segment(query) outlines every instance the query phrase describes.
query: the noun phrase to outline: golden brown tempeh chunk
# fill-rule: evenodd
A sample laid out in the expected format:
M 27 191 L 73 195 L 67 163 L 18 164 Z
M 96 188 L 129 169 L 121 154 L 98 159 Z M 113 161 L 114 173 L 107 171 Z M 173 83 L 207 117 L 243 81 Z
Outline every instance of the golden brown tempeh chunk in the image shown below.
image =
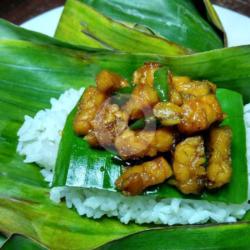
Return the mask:
M 92 124 L 93 132 L 99 144 L 103 147 L 109 146 L 113 145 L 115 138 L 118 136 L 127 128 L 128 124 L 128 114 L 125 112 L 120 110 L 119 106 L 115 104 L 110 104 L 110 102 L 106 101 L 99 110 L 94 119 L 91 123 Z
M 120 157 L 124 159 L 138 159 L 147 156 L 153 157 L 157 155 L 158 152 L 165 152 L 170 150 L 175 140 L 175 136 L 172 130 L 167 128 L 161 128 L 154 131 L 149 131 L 145 130 L 139 131 L 135 131 L 128 129 L 124 131 L 121 135 L 116 138 L 115 142 L 115 146 L 117 150 Z
M 122 191 L 126 195 L 137 195 L 143 192 L 147 187 L 162 183 L 168 178 L 172 175 L 172 170 L 170 166 L 166 160 L 162 157 L 159 157 L 151 161 L 145 162 L 140 165 L 136 165 L 132 167 L 128 167 L 120 177 L 116 181 L 116 185 L 118 189 Z
M 182 193 L 187 194 L 199 194 L 203 188 L 205 184 L 206 171 L 204 167 L 205 161 L 206 161 L 205 156 L 204 142 L 201 136 L 197 136 L 195 137 L 191 137 L 186 139 L 177 145 L 174 153 L 174 157 L 173 168 L 175 179 L 176 179 L 175 184 Z
M 226 126 L 214 128 L 210 131 L 208 147 L 209 147 L 210 155 L 207 171 L 208 182 L 207 186 L 209 189 L 218 188 L 229 182 L 231 178 L 232 173 L 231 158 L 231 148 L 232 132 L 230 128 Z
M 121 88 L 128 86 L 128 82 L 124 79 L 115 73 L 104 70 L 97 75 L 96 80 L 97 89 L 102 92 L 107 94 L 111 94 L 112 92 L 116 91 Z
M 171 102 L 179 106 L 183 104 L 184 100 L 187 100 L 211 94 L 214 94 L 216 90 L 216 85 L 210 82 L 206 81 L 192 81 L 189 77 L 181 76 L 182 77 L 177 76 L 173 77 L 171 74 L 169 78 L 170 88 L 170 102 Z
M 178 126 L 180 132 L 187 134 L 191 134 L 199 132 L 207 129 L 215 122 L 223 120 L 224 115 L 222 111 L 221 107 L 215 95 L 211 94 L 184 101 L 184 103 L 181 108 L 182 108 L 182 118 L 180 123 Z
M 144 116 L 144 113 L 150 112 L 152 108 L 159 100 L 156 90 L 148 85 L 144 84 L 139 84 L 141 85 L 136 86 L 132 93 L 132 94 L 130 98 L 126 104 L 124 105 L 122 109 L 127 112 L 132 120 L 140 118 Z
M 172 126 L 180 123 L 181 122 L 182 112 L 182 108 L 172 103 L 168 102 L 159 102 L 154 106 L 153 111 L 154 116 L 160 120 L 162 125 L 167 126 Z
M 160 64 L 151 62 L 152 63 L 146 63 L 141 67 L 134 72 L 133 78 L 133 82 L 136 84 L 145 84 L 151 86 L 153 86 L 154 82 L 154 75 L 155 71 L 159 68 L 159 65 Z
M 73 123 L 74 131 L 79 135 L 85 135 L 89 133 L 91 131 L 92 127 L 91 122 L 94 118 L 99 109 L 105 100 L 106 99 L 106 95 L 101 92 L 96 88 L 91 86 L 87 88 L 84 92 L 78 105 L 78 110 L 76 116 L 74 120 L 74 125 Z

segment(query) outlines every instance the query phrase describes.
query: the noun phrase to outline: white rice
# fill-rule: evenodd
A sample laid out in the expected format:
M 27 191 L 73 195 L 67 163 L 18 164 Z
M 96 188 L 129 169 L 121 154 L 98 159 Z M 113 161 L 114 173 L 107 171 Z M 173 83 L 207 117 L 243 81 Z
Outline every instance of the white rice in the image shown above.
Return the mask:
M 60 96 L 58 100 L 54 98 L 50 99 L 51 107 L 52 108 L 39 111 L 33 118 L 29 116 L 25 116 L 24 119 L 25 120 L 22 126 L 18 132 L 19 142 L 17 148 L 17 152 L 21 155 L 25 156 L 24 163 L 30 163 L 35 162 L 41 167 L 46 169 L 42 172 L 47 173 L 54 168 L 59 144 L 61 137 L 61 132 L 63 129 L 66 119 L 68 115 L 74 107 L 79 99 L 84 89 L 78 90 L 70 89 L 64 93 Z
M 136 197 L 126 197 L 119 193 L 101 190 L 66 187 L 57 187 L 51 189 L 51 199 L 58 204 L 64 197 L 68 208 L 75 207 L 79 215 L 84 215 L 91 218 L 97 219 L 103 216 L 113 217 L 117 217 L 121 222 L 126 224 L 132 220 L 139 224 L 146 223 L 165 224 L 169 225 L 180 224 L 190 224 L 205 223 L 210 220 L 218 223 L 229 222 L 234 222 L 238 219 L 242 218 L 250 206 L 246 203 L 238 205 L 204 201 L 181 199 L 165 199 L 158 201 L 153 197 L 138 196 Z M 19 142 L 17 148 L 18 153 L 25 156 L 25 162 L 29 163 L 34 162 L 38 164 L 42 169 L 41 171 L 46 181 L 51 182 L 53 177 L 53 170 L 55 163 L 62 130 L 67 116 L 78 101 L 84 89 L 78 90 L 70 89 L 61 95 L 59 99 L 51 99 L 51 109 L 42 110 L 37 113 L 34 118 L 26 116 L 24 123 L 18 132 Z M 248 162 L 250 162 L 250 103 L 244 108 L 247 134 L 247 152 Z M 248 166 L 248 176 L 250 181 L 250 163 Z

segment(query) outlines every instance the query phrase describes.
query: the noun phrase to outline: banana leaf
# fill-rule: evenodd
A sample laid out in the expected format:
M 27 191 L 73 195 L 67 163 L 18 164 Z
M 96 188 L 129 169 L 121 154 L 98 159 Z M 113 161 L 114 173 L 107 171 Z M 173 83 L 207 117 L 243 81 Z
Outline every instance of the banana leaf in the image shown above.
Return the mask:
M 58 153 L 53 182 L 53 186 L 69 186 L 73 187 L 106 189 L 112 191 L 117 192 L 115 182 L 120 175 L 123 167 L 120 162 L 115 161 L 115 153 L 93 148 L 84 140 L 75 134 L 72 127 L 73 122 L 76 112 L 76 107 L 68 117 L 63 133 Z M 153 195 L 157 198 L 190 198 L 213 201 L 219 201 L 229 203 L 244 203 L 247 199 L 248 191 L 248 187 L 246 153 L 246 143 L 240 143 L 246 141 L 245 130 L 243 115 L 243 104 L 241 95 L 235 92 L 223 89 L 217 89 L 217 97 L 222 107 L 223 111 L 227 114 L 227 118 L 224 120 L 223 124 L 230 126 L 233 132 L 232 149 L 232 156 L 233 176 L 230 183 L 216 192 L 211 193 L 206 191 L 199 197 L 181 194 L 176 188 L 166 183 L 150 188 L 150 190 L 143 195 Z
M 13 250 L 17 249 L 26 250 L 45 250 L 48 249 L 44 247 L 39 244 L 31 239 L 25 237 L 20 235 L 12 235 L 4 245 L 1 249 L 4 250 Z
M 199 12 L 201 4 L 197 1 L 185 0 L 159 0 L 155 1 L 137 0 L 138 1 L 120 0 L 103 1 L 97 0 L 68 0 L 66 4 L 58 27 L 55 36 L 64 41 L 77 44 L 84 44 L 96 48 L 107 48 L 129 52 L 155 53 L 165 55 L 176 55 L 186 53 L 190 51 L 199 52 L 223 47 L 222 34 L 218 27 L 212 26 L 203 17 L 207 15 Z M 203 7 L 208 6 L 213 9 L 211 4 L 208 0 L 206 5 L 202 4 Z M 216 24 L 220 23 L 214 14 L 211 20 L 216 20 Z M 182 49 L 187 48 L 188 50 Z
M 93 49 L 93 48 L 82 45 L 76 45 L 67 43 L 62 41 L 37 32 L 31 31 L 15 25 L 5 20 L 0 18 L 0 39 L 5 40 L 18 40 L 29 41 L 33 43 L 48 45 L 53 45 L 61 47 L 66 48 L 89 51 L 103 51 L 107 49 Z
M 5 242 L 6 242 L 7 238 L 8 237 L 3 236 L 5 235 L 0 234 L 0 249 Z
M 108 243 L 96 249 L 101 250 L 107 250 L 118 249 L 125 250 L 129 249 L 134 250 L 140 249 L 143 245 L 143 249 L 148 250 L 154 249 L 156 250 L 167 249 L 165 250 L 188 249 L 196 250 L 203 249 L 212 249 L 216 250 L 231 249 L 249 250 L 249 244 L 248 239 L 250 231 L 249 222 L 244 223 L 240 223 L 228 225 L 212 225 L 208 227 L 200 226 L 176 227 L 161 229 L 160 228 L 137 233 Z M 2 249 L 7 250 L 19 249 L 26 250 L 43 250 L 45 248 L 32 240 L 19 235 L 13 235 L 5 244 Z M 241 237 L 236 237 L 237 235 L 241 235 Z M 223 242 L 223 245 L 220 243 Z
M 18 156 L 16 152 L 17 138 L 16 134 L 23 121 L 23 115 L 34 115 L 39 109 L 49 108 L 49 98 L 56 97 L 65 90 L 71 87 L 78 88 L 94 83 L 95 75 L 102 69 L 110 69 L 129 79 L 133 71 L 147 61 L 158 61 L 165 64 L 177 73 L 190 72 L 200 78 L 213 80 L 220 86 L 225 85 L 229 88 L 238 90 L 249 101 L 250 97 L 248 87 L 250 63 L 248 59 L 250 55 L 250 46 L 226 49 L 180 58 L 167 58 L 158 56 L 140 55 L 114 54 L 107 52 L 98 53 L 79 51 L 53 46 L 40 45 L 22 41 L 16 41 L 0 40 L 0 121 L 0 229 L 6 236 L 15 233 L 24 235 L 51 249 L 93 249 L 113 240 L 147 229 L 152 226 L 123 225 L 114 219 L 106 218 L 99 220 L 93 220 L 78 216 L 75 211 L 67 209 L 65 204 L 55 204 L 49 200 L 49 188 L 40 174 L 39 169 L 35 164 L 24 164 L 22 157 Z M 218 235 L 218 244 L 223 245 L 223 237 Z M 162 248 L 167 249 L 168 241 L 164 241 Z M 241 234 L 249 232 L 248 224 Z M 203 226 L 204 230 L 210 234 L 209 227 Z M 183 243 L 179 241 L 179 249 L 183 249 Z M 182 61 L 184 65 L 183 69 L 178 68 Z M 168 228 L 164 226 L 166 235 L 169 233 Z M 215 231 L 220 231 L 220 227 L 214 227 Z M 197 227 L 188 227 L 191 231 Z M 233 72 L 236 67 L 240 72 Z M 229 224 L 224 228 L 230 228 Z M 201 68 L 196 66 L 202 64 Z M 209 72 L 213 68 L 213 73 Z M 250 219 L 247 215 L 246 220 Z
M 142 233 L 137 233 L 119 240 L 111 242 L 97 249 L 100 250 L 128 250 L 126 249 L 135 250 L 140 249 L 142 245 L 144 250 L 152 250 L 150 249 L 159 250 L 196 250 L 200 249 L 219 250 L 231 250 L 236 249 L 245 250 L 249 250 L 249 243 L 250 225 L 248 221 L 247 223 L 239 223 L 228 225 L 212 225 L 207 227 L 199 226 L 175 227 L 167 229 L 159 229 L 149 230 Z
M 88 76 L 82 70 L 85 64 L 79 54 L 68 50 L 51 47 L 38 46 L 25 42 L 11 41 L 13 42 L 1 41 L 0 76 L 0 92 L 1 96 L 0 123 L 0 230 L 6 234 L 19 233 L 35 240 L 52 249 L 92 249 L 109 241 L 147 228 L 131 224 L 127 226 L 123 225 L 116 220 L 106 219 L 95 221 L 86 218 L 82 218 L 62 204 L 57 205 L 50 201 L 48 184 L 43 180 L 38 167 L 32 164 L 22 164 L 23 158 L 17 155 L 16 151 L 17 139 L 16 133 L 22 122 L 25 114 L 32 115 L 40 109 L 48 107 L 50 97 L 55 97 L 63 91 L 71 87 L 80 88 L 84 80 L 88 82 Z M 70 57 L 73 52 L 76 57 Z
M 73 23 L 78 24 L 78 31 L 80 27 L 80 35 L 81 41 L 79 44 L 85 44 L 88 46 L 100 47 L 129 52 L 137 52 L 168 55 L 175 55 L 188 54 L 187 50 L 173 43 L 161 38 L 155 36 L 151 34 L 147 34 L 114 21 L 104 16 L 89 6 L 74 0 L 69 0 L 66 5 L 64 12 L 68 13 L 71 17 L 78 18 L 80 20 L 74 20 Z M 74 34 L 79 34 L 79 33 L 75 31 L 70 19 L 71 24 L 69 28 L 73 28 L 70 32 L 70 41 L 74 41 Z M 79 15 L 78 10 L 85 15 Z M 65 20 L 64 15 L 61 20 Z M 58 38 L 63 39 L 60 35 Z M 63 34 L 67 34 L 65 31 Z M 98 42 L 98 46 L 94 46 L 97 44 Z

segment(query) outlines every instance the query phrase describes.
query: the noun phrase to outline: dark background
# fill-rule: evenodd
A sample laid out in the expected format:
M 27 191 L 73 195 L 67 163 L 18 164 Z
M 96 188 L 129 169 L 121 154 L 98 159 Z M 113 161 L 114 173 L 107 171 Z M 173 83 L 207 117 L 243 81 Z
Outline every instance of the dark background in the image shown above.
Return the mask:
M 46 11 L 62 5 L 64 4 L 65 0 L 35 0 L 29 1 L 31 0 L 0 0 L 0 17 L 8 20 L 16 24 L 19 24 L 33 17 Z M 211 0 L 212 2 L 224 7 L 229 8 L 236 11 L 246 15 L 250 17 L 250 0 Z

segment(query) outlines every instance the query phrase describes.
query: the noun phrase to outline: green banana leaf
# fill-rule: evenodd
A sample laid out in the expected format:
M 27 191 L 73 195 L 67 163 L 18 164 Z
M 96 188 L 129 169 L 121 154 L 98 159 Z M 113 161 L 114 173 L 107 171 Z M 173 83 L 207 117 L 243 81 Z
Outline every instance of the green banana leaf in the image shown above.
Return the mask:
M 22 163 L 23 158 L 17 155 L 16 151 L 17 139 L 16 133 L 23 121 L 24 114 L 33 115 L 38 110 L 49 106 L 49 100 L 52 96 L 56 97 L 63 91 L 71 87 L 80 88 L 84 80 L 88 82 L 88 76 L 82 70 L 86 64 L 82 60 L 80 53 L 52 47 L 37 46 L 27 42 L 7 41 L 0 41 L 1 52 L 0 65 L 0 91 L 1 95 L 0 124 L 0 230 L 7 234 L 18 233 L 33 239 L 52 249 L 92 249 L 109 241 L 145 229 L 145 227 L 134 225 L 125 226 L 115 220 L 107 219 L 96 221 L 78 216 L 74 211 L 67 209 L 64 204 L 57 205 L 49 200 L 49 189 L 42 177 L 37 166 Z
M 66 186 L 86 188 L 95 188 L 108 190 L 117 192 L 115 182 L 120 175 L 123 167 L 121 163 L 114 160 L 115 153 L 104 150 L 96 149 L 92 148 L 87 142 L 75 134 L 72 126 L 77 109 L 75 108 L 71 113 L 67 119 L 62 138 L 60 143 L 54 175 L 53 186 Z M 233 176 L 230 183 L 216 192 L 212 192 L 205 191 L 200 197 L 181 194 L 176 188 L 166 183 L 156 187 L 151 187 L 149 191 L 144 193 L 144 195 L 153 195 L 159 198 L 191 198 L 212 201 L 221 201 L 221 202 L 241 204 L 247 201 L 248 193 L 248 177 L 246 154 L 246 143 L 240 143 L 246 141 L 244 120 L 243 117 L 243 104 L 241 95 L 232 91 L 224 89 L 217 89 L 217 97 L 222 107 L 223 111 L 228 115 L 223 124 L 231 127 L 233 133 L 232 148 L 232 156 Z
M 94 83 L 95 74 L 104 68 L 112 70 L 129 79 L 134 69 L 140 66 L 146 61 L 158 61 L 166 64 L 177 73 L 181 74 L 189 71 L 200 78 L 213 80 L 220 86 L 226 86 L 231 89 L 235 89 L 244 95 L 245 99 L 249 101 L 250 97 L 248 87 L 250 63 L 248 59 L 250 55 L 250 46 L 226 49 L 178 58 L 167 58 L 158 56 L 115 54 L 108 52 L 97 53 L 72 50 L 59 47 L 34 44 L 23 41 L 0 40 L 0 121 L 0 231 L 7 235 L 15 233 L 24 235 L 51 249 L 92 249 L 100 246 L 108 242 L 149 228 L 150 226 L 140 226 L 132 224 L 123 225 L 114 219 L 106 218 L 99 220 L 93 220 L 78 216 L 74 210 L 68 210 L 64 204 L 55 204 L 49 200 L 49 187 L 43 180 L 38 167 L 33 164 L 24 164 L 22 157 L 18 156 L 16 152 L 17 138 L 16 134 L 23 121 L 23 115 L 34 115 L 39 109 L 49 108 L 49 98 L 56 97 L 65 90 L 71 87 L 78 88 Z M 183 246 L 182 242 L 178 240 L 180 250 Z M 183 70 L 177 67 L 183 62 Z M 167 235 L 169 227 L 164 227 Z M 162 247 L 167 248 L 167 240 Z M 248 231 L 249 225 L 241 234 Z M 204 231 L 208 230 L 208 226 L 204 226 Z M 235 68 L 241 72 L 233 72 Z M 230 224 L 224 227 L 230 228 Z M 213 68 L 213 73 L 209 72 Z M 246 220 L 250 219 L 247 215 Z
M 236 249 L 245 250 L 249 250 L 249 243 L 250 225 L 248 221 L 247 223 L 240 223 L 228 225 L 212 225 L 207 227 L 199 226 L 173 227 L 166 229 L 159 229 L 149 230 L 142 233 L 137 233 L 119 240 L 111 242 L 97 249 L 98 250 L 128 250 L 126 249 L 135 250 L 139 249 L 143 246 L 144 250 L 183 250 L 198 250 L 202 249 L 217 250 L 232 250 Z
M 0 39 L 5 40 L 16 40 L 31 41 L 29 42 L 45 45 L 53 45 L 65 48 L 67 48 L 88 51 L 104 51 L 108 49 L 96 49 L 98 48 L 93 49 L 93 48 L 82 45 L 76 45 L 65 42 L 62 41 L 37 32 L 31 31 L 15 25 L 5 20 L 0 18 Z
M 39 244 L 31 239 L 25 237 L 20 235 L 12 235 L 4 245 L 1 249 L 4 250 L 13 250 L 17 249 L 26 250 L 45 250 L 48 249 L 44 247 Z
M 3 236 L 5 235 L 0 234 L 0 249 L 5 242 L 6 242 L 7 238 L 8 237 Z
M 135 1 L 121 0 L 102 1 L 98 0 L 68 0 L 56 32 L 56 37 L 64 41 L 77 44 L 84 44 L 96 48 L 108 48 L 122 51 L 140 53 L 155 53 L 165 55 L 177 55 L 189 52 L 185 48 L 195 52 L 204 51 L 223 47 L 222 32 L 218 29 L 219 25 L 215 29 L 202 17 L 207 15 L 203 13 L 199 14 L 200 5 L 199 1 L 183 0 L 161 0 L 153 1 L 139 0 Z M 212 4 L 208 1 L 207 5 L 201 4 L 204 8 L 208 6 L 213 10 Z M 216 20 L 216 25 L 220 21 L 213 14 L 212 20 Z
M 249 222 L 245 223 L 240 223 L 228 225 L 212 225 L 208 227 L 201 226 L 173 227 L 165 229 L 161 228 L 146 231 L 146 232 L 140 232 L 108 243 L 96 249 L 101 250 L 114 250 L 118 249 L 125 250 L 129 249 L 134 250 L 140 249 L 143 245 L 143 249 L 148 250 L 154 249 L 155 250 L 160 250 L 164 248 L 166 250 L 189 249 L 195 250 L 206 249 L 222 250 L 225 249 L 234 249 L 249 250 L 249 235 L 250 231 Z M 46 249 L 32 240 L 19 235 L 13 235 L 6 243 L 2 249 L 7 250 L 19 249 L 26 250 L 41 250 Z M 240 238 L 236 236 L 240 234 Z M 223 245 L 219 244 L 223 241 Z
M 201 12 L 205 13 L 206 10 L 207 14 L 207 17 L 210 22 L 218 29 L 223 32 L 224 30 L 221 20 L 220 20 L 218 15 L 213 6 L 210 0 L 203 0 L 204 5 L 201 4 L 201 1 L 193 0 L 200 4 L 199 8 Z
M 155 36 L 151 34 L 147 34 L 114 21 L 104 16 L 89 6 L 82 3 L 77 0 L 68 0 L 65 6 L 64 13 L 71 17 L 70 22 L 70 30 L 61 33 L 65 35 L 70 33 L 70 42 L 76 42 L 76 38 L 81 38 L 80 42 L 75 44 L 83 44 L 97 48 L 101 47 L 128 52 L 136 52 L 157 54 L 170 55 L 177 55 L 188 54 L 187 50 L 173 43 L 161 38 Z M 60 20 L 67 20 L 64 14 Z M 76 24 L 77 32 L 71 23 Z M 59 39 L 65 40 L 62 36 L 58 36 Z M 77 19 L 73 21 L 72 18 Z

